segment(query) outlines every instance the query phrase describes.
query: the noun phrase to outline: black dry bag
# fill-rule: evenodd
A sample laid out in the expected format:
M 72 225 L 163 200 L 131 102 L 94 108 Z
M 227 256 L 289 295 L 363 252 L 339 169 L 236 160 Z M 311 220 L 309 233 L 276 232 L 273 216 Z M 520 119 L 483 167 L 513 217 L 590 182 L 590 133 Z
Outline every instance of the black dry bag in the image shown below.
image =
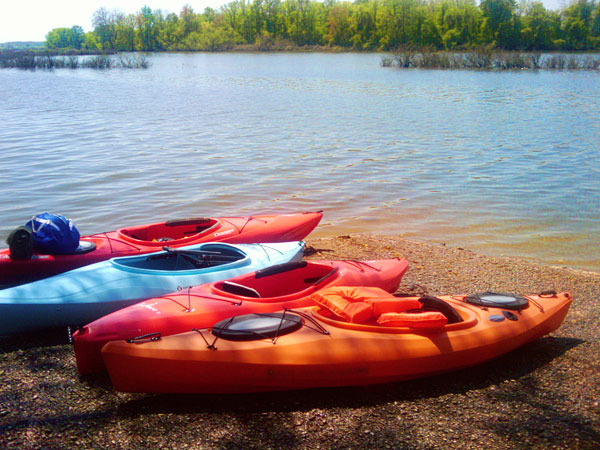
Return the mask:
M 30 259 L 33 252 L 33 239 L 32 230 L 26 226 L 19 226 L 10 233 L 6 240 L 9 246 L 10 252 L 10 258 L 13 260 L 17 260 Z

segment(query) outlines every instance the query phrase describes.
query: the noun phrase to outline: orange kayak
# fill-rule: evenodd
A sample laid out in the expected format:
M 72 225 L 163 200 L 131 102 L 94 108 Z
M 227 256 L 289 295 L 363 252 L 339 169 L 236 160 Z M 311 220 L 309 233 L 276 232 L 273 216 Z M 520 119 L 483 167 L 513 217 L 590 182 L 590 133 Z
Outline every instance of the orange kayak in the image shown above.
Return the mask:
M 375 286 L 388 292 L 395 292 L 408 266 L 406 259 L 359 261 L 305 261 L 288 263 L 222 281 L 200 285 L 160 297 L 146 300 L 114 312 L 95 321 L 76 331 L 73 336 L 77 367 L 81 375 L 105 370 L 100 351 L 107 341 L 129 339 L 152 333 L 159 333 L 164 336 L 212 326 L 217 321 L 236 315 L 258 312 L 269 312 L 312 305 L 311 295 L 326 288 L 342 285 L 357 286 L 364 285 Z
M 238 217 L 220 217 L 184 219 L 127 227 L 114 231 L 80 237 L 80 246 L 72 254 L 50 255 L 34 253 L 30 259 L 11 260 L 9 248 L 0 250 L 0 284 L 17 284 L 47 277 L 90 264 L 106 260 L 114 257 L 129 256 L 159 251 L 164 245 L 174 248 L 207 242 L 249 243 L 301 241 L 318 225 L 322 217 L 322 212 L 307 212 L 305 213 L 261 215 Z
M 374 384 L 418 378 L 471 366 L 494 358 L 556 330 L 564 320 L 573 299 L 569 293 L 522 296 L 496 295 L 430 297 L 399 299 L 367 288 L 366 292 L 358 288 L 353 299 L 343 298 L 346 304 L 364 302 L 382 314 L 391 314 L 395 317 L 443 312 L 446 323 L 433 320 L 433 316 L 424 322 L 410 321 L 404 326 L 383 326 L 375 316 L 360 319 L 362 323 L 348 322 L 329 309 L 320 306 L 276 313 L 237 316 L 217 323 L 213 327 L 151 340 L 112 341 L 104 346 L 102 354 L 114 387 L 119 391 L 162 393 L 237 393 Z M 329 301 L 335 303 L 346 294 L 333 287 Z M 396 301 L 401 312 L 391 312 L 390 307 Z M 422 305 L 416 311 L 405 310 L 418 303 Z M 508 297 L 518 299 L 518 303 L 504 300 Z M 317 301 L 328 300 L 321 294 Z M 494 296 L 499 301 L 489 301 Z

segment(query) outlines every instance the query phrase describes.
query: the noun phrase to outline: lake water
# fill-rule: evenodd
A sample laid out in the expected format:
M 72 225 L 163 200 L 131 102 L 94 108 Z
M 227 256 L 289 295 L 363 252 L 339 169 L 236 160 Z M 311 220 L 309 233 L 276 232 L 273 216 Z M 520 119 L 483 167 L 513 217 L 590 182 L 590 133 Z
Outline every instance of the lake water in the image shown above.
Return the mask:
M 239 215 L 255 213 L 324 210 L 325 218 L 314 234 L 320 236 L 349 233 L 399 234 L 411 239 L 445 243 L 492 255 L 506 255 L 600 272 L 600 74 L 596 72 L 500 72 L 400 70 L 380 67 L 380 54 L 260 53 L 152 54 L 149 70 L 112 70 L 0 71 L 0 237 L 3 241 L 11 229 L 26 222 L 33 214 L 48 211 L 72 217 L 82 234 L 111 230 L 123 225 L 193 216 Z

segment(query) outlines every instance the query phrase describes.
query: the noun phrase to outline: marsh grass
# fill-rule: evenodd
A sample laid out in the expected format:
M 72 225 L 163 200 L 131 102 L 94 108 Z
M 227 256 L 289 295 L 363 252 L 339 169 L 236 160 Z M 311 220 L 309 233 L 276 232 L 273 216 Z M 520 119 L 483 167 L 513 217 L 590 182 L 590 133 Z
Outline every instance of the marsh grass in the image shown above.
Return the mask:
M 544 55 L 538 52 L 515 52 L 497 51 L 487 47 L 482 47 L 466 52 L 457 52 L 439 51 L 428 47 L 417 50 L 410 48 L 401 48 L 391 55 L 382 56 L 381 66 L 386 67 L 432 69 L 458 69 L 481 70 L 565 70 L 573 71 L 578 70 L 591 70 L 596 71 L 600 70 L 600 56 L 566 55 L 562 54 Z
M 91 55 L 82 55 L 74 54 L 62 55 L 47 53 L 28 51 L 0 51 L 0 68 L 15 68 L 25 70 L 45 70 L 62 69 L 66 68 L 71 69 L 77 69 L 82 68 L 103 70 L 116 68 L 123 69 L 144 69 L 149 67 L 149 62 L 147 57 L 142 54 L 137 54 L 132 56 L 103 54 Z

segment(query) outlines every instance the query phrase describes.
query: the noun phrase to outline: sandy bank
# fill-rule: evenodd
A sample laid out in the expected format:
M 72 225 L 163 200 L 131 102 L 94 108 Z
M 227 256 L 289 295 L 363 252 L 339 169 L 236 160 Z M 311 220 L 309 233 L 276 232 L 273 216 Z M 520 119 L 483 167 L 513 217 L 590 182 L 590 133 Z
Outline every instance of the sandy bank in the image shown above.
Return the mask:
M 371 259 L 401 256 L 411 261 L 399 293 L 443 295 L 491 290 L 525 293 L 534 293 L 549 289 L 570 291 L 576 299 L 564 324 L 556 333 L 489 363 L 467 370 L 421 380 L 379 386 L 240 396 L 160 396 L 123 394 L 113 391 L 105 375 L 83 380 L 78 379 L 73 352 L 63 331 L 0 339 L 0 448 L 190 448 L 249 449 L 278 448 L 517 449 L 600 449 L 600 274 L 543 266 L 508 258 L 491 258 L 464 250 L 403 240 L 392 237 L 356 235 L 309 239 L 310 259 Z

